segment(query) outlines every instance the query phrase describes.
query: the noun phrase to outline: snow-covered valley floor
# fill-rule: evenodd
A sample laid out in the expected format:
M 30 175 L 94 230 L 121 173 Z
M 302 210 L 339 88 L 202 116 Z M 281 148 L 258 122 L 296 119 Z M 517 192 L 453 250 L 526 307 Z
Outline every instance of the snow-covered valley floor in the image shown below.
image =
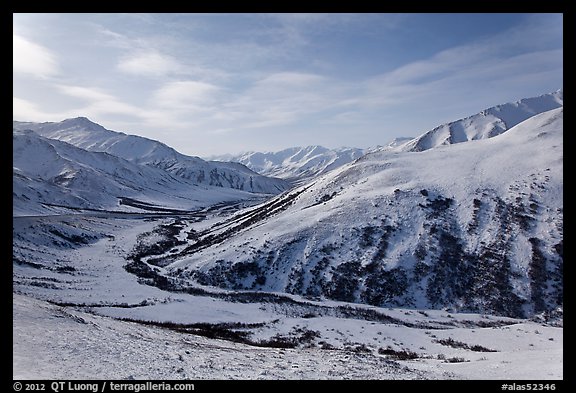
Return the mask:
M 391 309 L 329 301 L 314 301 L 290 295 L 270 294 L 259 297 L 252 293 L 209 288 L 198 294 L 165 291 L 156 286 L 144 285 L 137 276 L 125 270 L 126 257 L 142 239 L 160 224 L 173 222 L 174 218 L 124 218 L 89 215 L 70 215 L 37 218 L 14 217 L 13 372 L 13 379 L 387 379 L 445 379 L 558 380 L 563 378 L 563 332 L 562 325 L 485 315 L 452 313 L 442 310 Z
M 343 350 L 262 348 L 221 340 L 207 338 L 113 319 L 57 306 L 16 293 L 13 298 L 13 379 L 251 379 L 495 379 L 512 380 L 562 379 L 562 329 L 542 327 L 532 323 L 519 324 L 484 332 L 484 340 L 494 336 L 495 348 L 501 348 L 502 352 L 468 356 L 468 361 L 460 363 L 448 363 L 435 359 L 422 359 L 400 361 L 390 360 L 384 355 Z M 470 336 L 473 332 L 462 330 L 449 335 L 458 339 Z M 527 348 L 509 349 L 513 343 L 524 343 Z
M 426 373 L 408 369 L 397 363 L 389 361 L 380 356 L 314 349 L 288 349 L 260 348 L 166 330 L 60 308 L 24 296 L 14 295 L 14 379 L 55 379 L 198 379 L 402 379 L 427 378 Z

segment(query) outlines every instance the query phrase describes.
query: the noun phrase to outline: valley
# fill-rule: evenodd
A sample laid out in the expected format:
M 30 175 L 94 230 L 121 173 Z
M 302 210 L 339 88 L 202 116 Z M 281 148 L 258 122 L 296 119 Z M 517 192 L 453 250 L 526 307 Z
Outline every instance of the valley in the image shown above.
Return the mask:
M 382 308 L 329 300 L 321 301 L 283 293 L 243 290 L 229 290 L 195 284 L 167 276 L 166 271 L 155 259 L 186 249 L 184 239 L 204 228 L 230 225 L 233 215 L 225 205 L 201 217 L 161 213 L 140 215 L 94 212 L 59 216 L 14 218 L 14 379 L 35 378 L 93 379 L 105 376 L 117 379 L 492 379 L 562 379 L 562 316 L 551 314 L 533 319 L 519 319 L 478 314 L 411 308 Z M 145 269 L 130 269 L 137 253 Z M 123 367 L 113 367 L 121 358 Z
M 269 154 L 284 179 L 263 176 L 238 163 L 220 163 L 182 155 L 162 143 L 107 130 L 83 117 L 56 123 L 14 123 L 13 200 L 13 378 L 18 379 L 103 379 L 514 379 L 555 380 L 563 378 L 563 125 L 562 92 L 496 107 L 404 141 L 338 161 L 337 153 L 317 148 L 290 150 L 287 170 Z

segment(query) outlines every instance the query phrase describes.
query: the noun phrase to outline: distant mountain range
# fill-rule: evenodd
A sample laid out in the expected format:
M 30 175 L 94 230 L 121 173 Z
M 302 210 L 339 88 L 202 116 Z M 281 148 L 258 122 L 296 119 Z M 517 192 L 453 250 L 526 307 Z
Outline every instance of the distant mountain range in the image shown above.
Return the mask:
M 159 142 L 145 138 L 108 130 L 103 127 L 83 117 L 52 123 L 13 122 L 13 165 L 14 169 L 13 184 L 14 212 L 41 212 L 53 205 L 89 208 L 117 208 L 119 199 L 130 197 L 156 204 L 189 208 L 209 205 L 224 201 L 247 199 L 248 193 L 277 194 L 291 187 L 285 180 L 264 177 L 237 163 L 208 162 L 196 157 L 186 156 Z
M 286 179 L 307 179 L 322 174 L 354 160 L 365 154 L 367 150 L 356 148 L 350 148 L 330 149 L 320 146 L 310 146 L 306 147 L 294 147 L 275 152 L 250 152 L 234 156 L 230 155 L 213 157 L 213 159 L 240 163 L 257 172 L 263 175 L 276 177 Z
M 558 91 L 536 97 L 523 99 L 513 103 L 509 103 L 489 108 L 477 114 L 456 121 L 441 125 L 416 137 L 400 137 L 383 146 L 377 146 L 365 149 L 344 147 L 336 149 L 330 149 L 320 146 L 294 147 L 275 152 L 249 152 L 236 155 L 231 154 L 211 157 L 213 159 L 223 161 L 238 162 L 263 175 L 292 180 L 306 180 L 352 162 L 367 153 L 375 151 L 423 151 L 439 146 L 489 138 L 500 134 L 508 129 L 537 114 L 563 106 L 563 90 Z

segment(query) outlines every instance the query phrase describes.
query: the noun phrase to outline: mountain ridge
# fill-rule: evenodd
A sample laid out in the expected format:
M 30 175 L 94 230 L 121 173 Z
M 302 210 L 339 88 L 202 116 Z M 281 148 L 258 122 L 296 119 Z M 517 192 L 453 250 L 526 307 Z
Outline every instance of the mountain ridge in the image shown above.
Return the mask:
M 256 173 L 241 165 L 233 165 L 216 162 L 207 162 L 198 157 L 187 156 L 160 142 L 148 138 L 131 135 L 106 129 L 84 117 L 72 119 L 67 119 L 60 122 L 34 123 L 13 121 L 13 128 L 17 130 L 29 129 L 46 138 L 60 140 L 89 151 L 105 152 L 138 164 L 157 167 L 173 175 L 184 178 L 198 184 L 237 189 L 251 192 L 272 194 L 281 192 L 290 187 L 288 183 L 280 179 L 271 179 Z
M 13 130 L 13 215 L 47 214 L 74 209 L 101 209 L 117 211 L 140 211 L 121 202 L 135 197 L 143 206 L 147 205 L 152 210 L 160 210 L 168 208 L 181 210 L 194 209 L 227 201 L 236 201 L 240 199 L 249 199 L 254 195 L 244 191 L 196 184 L 189 180 L 178 177 L 156 167 L 137 164 L 105 152 L 88 151 L 60 140 L 45 138 L 30 130 Z
M 312 145 L 304 147 L 292 147 L 274 152 L 248 152 L 237 155 L 214 156 L 211 159 L 238 162 L 259 173 L 268 176 L 272 176 L 287 179 L 296 179 L 301 181 L 310 179 L 354 160 L 366 153 L 369 149 L 343 147 L 335 149 L 331 149 L 318 145 Z
M 399 150 L 417 152 L 427 150 L 438 146 L 459 143 L 474 140 L 491 138 L 502 133 L 525 120 L 537 114 L 561 107 L 563 103 L 563 89 L 535 97 L 525 98 L 514 102 L 503 104 L 488 108 L 476 114 L 441 125 L 400 146 Z
M 272 200 L 260 209 L 263 213 L 285 201 L 285 207 L 275 213 L 273 219 L 252 222 L 238 215 L 238 231 L 229 223 L 222 235 L 226 243 L 203 243 L 204 247 L 172 255 L 166 268 L 172 276 L 206 285 L 228 288 L 286 292 L 316 298 L 365 303 L 382 307 L 448 308 L 456 311 L 483 312 L 524 318 L 562 305 L 563 184 L 562 167 L 563 108 L 558 108 L 535 116 L 492 138 L 436 147 L 419 153 L 382 151 L 371 153 Z M 216 229 L 209 239 L 220 239 Z M 257 217 L 257 208 L 245 217 Z M 248 242 L 250 249 L 241 247 Z
M 504 132 L 515 125 L 537 114 L 563 106 L 563 89 L 554 92 L 494 106 L 467 117 L 440 125 L 415 137 L 398 137 L 383 146 L 364 148 L 345 147 L 330 149 L 317 145 L 302 147 L 292 147 L 273 152 L 246 152 L 235 155 L 231 154 L 211 157 L 216 160 L 240 162 L 256 172 L 269 176 L 275 176 L 287 179 L 297 179 L 302 182 L 351 162 L 368 153 L 375 151 L 407 151 L 418 152 L 423 151 L 441 146 L 475 140 L 491 138 Z

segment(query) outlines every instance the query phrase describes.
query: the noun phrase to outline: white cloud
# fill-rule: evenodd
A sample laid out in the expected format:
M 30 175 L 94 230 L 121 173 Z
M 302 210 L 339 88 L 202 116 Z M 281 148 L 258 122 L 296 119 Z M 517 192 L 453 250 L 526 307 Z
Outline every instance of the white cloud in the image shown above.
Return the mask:
M 144 76 L 163 76 L 180 72 L 184 69 L 180 63 L 170 56 L 166 55 L 154 50 L 144 50 L 132 53 L 121 59 L 118 65 L 118 69 L 126 73 Z
M 36 121 L 40 122 L 49 121 L 59 121 L 67 118 L 79 116 L 86 116 L 93 119 L 105 117 L 107 115 L 121 115 L 131 117 L 139 121 L 146 120 L 147 112 L 145 108 L 140 108 L 122 101 L 116 97 L 99 89 L 81 86 L 65 85 L 57 84 L 52 86 L 62 93 L 69 96 L 86 100 L 80 106 L 62 111 L 58 111 L 46 112 L 33 102 L 17 97 L 13 97 L 13 118 L 25 121 Z M 53 99 L 58 100 L 57 94 Z
M 239 18 L 222 16 L 211 18 L 193 15 L 135 15 L 93 18 L 91 22 L 92 34 L 83 36 L 78 23 L 45 39 L 62 38 L 56 48 L 67 48 L 65 64 L 63 52 L 55 52 L 23 38 L 14 29 L 14 88 L 14 116 L 22 120 L 48 121 L 74 116 L 85 116 L 113 122 L 121 119 L 125 128 L 137 131 L 148 130 L 151 137 L 159 130 L 174 131 L 174 135 L 186 135 L 185 141 L 208 137 L 215 132 L 229 132 L 231 142 L 239 135 L 245 141 L 278 131 L 291 135 L 298 132 L 313 135 L 329 130 L 330 140 L 340 130 L 356 135 L 367 130 L 392 129 L 413 134 L 454 118 L 499 103 L 524 97 L 526 90 L 545 92 L 550 84 L 562 80 L 561 17 L 535 17 L 496 35 L 441 51 L 386 72 L 393 63 L 382 61 L 384 51 L 375 51 L 376 58 L 358 57 L 355 50 L 339 46 L 387 39 L 384 33 L 397 28 L 410 28 L 401 24 L 406 15 L 336 14 L 242 14 Z M 357 77 L 366 63 L 371 62 L 368 75 Z M 339 40 L 350 31 L 351 40 Z
M 532 77 L 539 75 L 556 75 L 561 79 L 562 69 L 562 49 L 535 48 L 525 49 L 526 41 L 530 41 L 532 36 L 538 35 L 539 29 L 534 31 L 532 25 L 521 28 L 516 28 L 482 40 L 444 50 L 426 59 L 406 64 L 392 71 L 369 79 L 363 82 L 356 101 L 357 105 L 367 107 L 384 107 L 394 104 L 410 102 L 417 106 L 432 101 L 436 107 L 444 104 L 437 99 L 441 97 L 450 105 L 457 106 L 462 105 L 462 100 L 454 97 L 464 97 L 469 102 L 483 95 L 494 99 L 495 87 L 500 93 L 513 86 L 514 81 L 523 80 L 529 84 Z M 545 41 L 541 36 L 540 40 Z
M 119 114 L 140 117 L 142 117 L 144 110 L 133 105 L 123 102 L 116 97 L 98 88 L 69 85 L 55 85 L 55 87 L 63 93 L 69 96 L 83 99 L 88 101 L 88 105 L 78 110 L 87 115 L 85 116 L 95 116 L 103 114 Z
M 70 112 L 48 113 L 39 109 L 37 105 L 27 100 L 15 97 L 13 97 L 13 120 L 38 122 L 55 121 L 59 121 L 69 117 L 74 117 Z
M 55 85 L 56 89 L 57 88 L 63 93 L 70 96 L 84 99 L 90 101 L 99 101 L 114 100 L 114 97 L 109 94 L 103 92 L 97 88 L 92 88 L 79 86 L 63 85 Z
M 41 121 L 45 121 L 44 114 L 38 110 L 37 106 L 30 102 L 26 100 L 14 97 L 13 98 L 13 119 L 24 121 L 37 121 L 41 119 Z
M 125 103 L 115 99 L 99 101 L 93 103 L 86 107 L 83 111 L 89 115 L 95 116 L 105 114 L 126 115 L 135 117 L 139 118 L 143 118 L 145 110 L 137 107 L 130 104 Z
M 339 106 L 344 98 L 344 90 L 332 80 L 317 74 L 290 72 L 281 72 L 268 75 L 252 84 L 249 88 L 237 94 L 223 104 L 217 113 L 213 113 L 213 119 L 220 127 L 217 131 L 224 132 L 240 129 L 260 128 L 287 125 L 303 119 L 311 115 Z
M 314 84 L 322 83 L 327 79 L 322 76 L 315 74 L 296 72 L 282 72 L 269 75 L 257 82 L 257 85 L 261 86 L 278 87 L 282 87 L 292 89 L 309 88 Z
M 212 46 L 207 46 L 201 49 L 201 45 L 189 39 L 183 40 L 172 37 L 159 41 L 146 36 L 132 37 L 98 26 L 97 30 L 104 45 L 122 50 L 126 54 L 117 61 L 116 68 L 123 73 L 139 76 L 156 77 L 183 75 L 196 79 L 207 80 L 224 80 L 231 77 L 231 73 L 216 67 L 207 60 L 207 55 L 216 49 Z M 186 56 L 185 52 L 187 48 L 194 48 L 195 57 Z M 169 47 L 173 53 L 179 53 L 178 58 L 166 53 Z M 230 53 L 225 48 L 223 54 Z M 131 13 L 130 17 L 138 18 Z
M 56 57 L 51 51 L 46 48 L 28 40 L 18 35 L 13 34 L 13 72 L 26 74 L 41 78 L 45 78 L 53 76 L 58 73 L 58 66 Z
M 227 132 L 240 129 L 258 128 L 289 124 L 305 116 L 337 105 L 341 95 L 331 85 L 333 81 L 316 74 L 292 72 L 281 72 L 267 75 L 253 82 L 241 90 L 226 89 L 210 83 L 187 80 L 167 83 L 153 93 L 143 117 L 148 125 L 169 124 L 175 128 L 197 129 L 206 132 Z
M 153 96 L 154 104 L 161 107 L 177 109 L 185 109 L 193 107 L 203 107 L 209 105 L 214 104 L 218 98 L 219 94 L 222 93 L 222 89 L 212 84 L 196 81 L 179 81 L 175 82 L 169 82 L 156 91 Z
M 275 117 L 282 123 L 293 117 L 321 110 L 334 103 L 337 94 L 328 79 L 315 74 L 299 73 L 285 73 L 271 74 L 254 84 L 252 88 L 247 91 L 239 103 L 251 112 L 259 116 L 264 114 Z

